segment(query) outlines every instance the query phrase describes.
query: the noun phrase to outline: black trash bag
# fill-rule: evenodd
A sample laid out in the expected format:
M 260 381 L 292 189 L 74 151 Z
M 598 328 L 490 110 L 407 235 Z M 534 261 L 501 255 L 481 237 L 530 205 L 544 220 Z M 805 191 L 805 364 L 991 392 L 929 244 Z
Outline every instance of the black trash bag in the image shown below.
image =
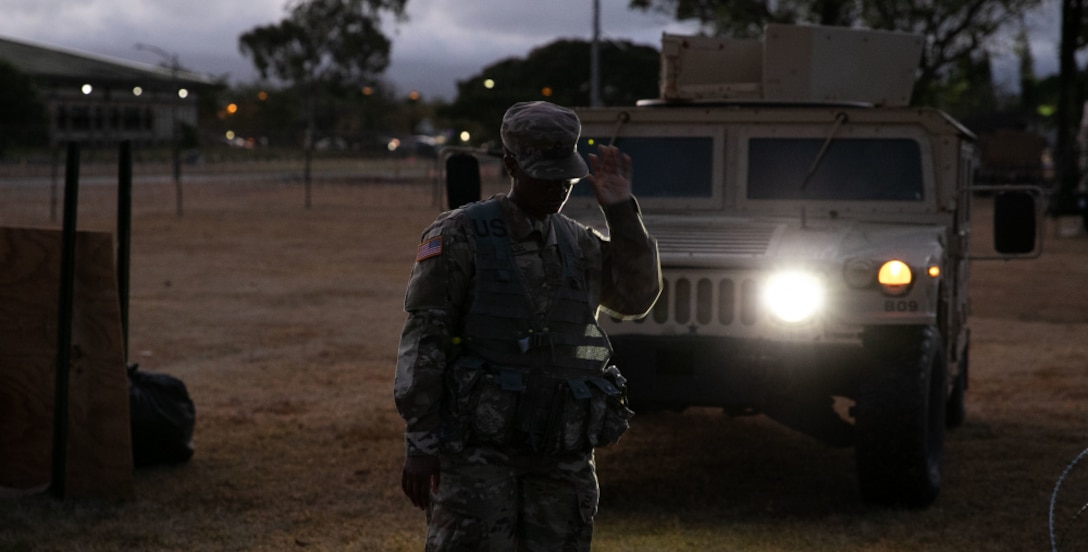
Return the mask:
M 192 437 L 195 424 L 195 406 L 183 382 L 175 377 L 162 373 L 140 372 L 136 363 L 128 367 L 132 449 L 135 467 L 175 464 L 187 462 L 193 455 Z

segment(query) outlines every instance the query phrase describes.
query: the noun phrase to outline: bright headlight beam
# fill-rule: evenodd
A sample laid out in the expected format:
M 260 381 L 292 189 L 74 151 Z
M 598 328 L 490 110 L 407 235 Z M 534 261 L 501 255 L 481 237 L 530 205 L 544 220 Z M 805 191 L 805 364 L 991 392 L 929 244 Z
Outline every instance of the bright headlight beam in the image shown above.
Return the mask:
M 763 294 L 764 304 L 773 315 L 782 320 L 789 323 L 795 323 L 803 321 L 813 316 L 822 308 L 824 300 L 824 289 L 819 279 L 813 274 L 797 271 L 777 273 L 768 279 Z

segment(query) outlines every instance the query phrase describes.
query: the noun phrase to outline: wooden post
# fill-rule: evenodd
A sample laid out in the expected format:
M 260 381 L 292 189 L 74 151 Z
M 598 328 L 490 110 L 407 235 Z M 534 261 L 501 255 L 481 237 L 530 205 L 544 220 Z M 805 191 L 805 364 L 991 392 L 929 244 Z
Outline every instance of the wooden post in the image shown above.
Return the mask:
M 118 243 L 117 274 L 123 344 L 123 353 L 127 365 L 128 359 L 129 319 L 128 314 L 130 271 L 132 179 L 132 168 L 131 141 L 125 140 L 120 144 L 118 175 L 117 237 Z
M 65 497 L 67 478 L 68 412 L 70 355 L 72 318 L 72 305 L 75 265 L 75 247 L 78 199 L 79 145 L 73 142 L 68 144 L 65 184 L 61 257 L 55 378 L 53 433 L 52 476 L 50 489 L 55 498 Z

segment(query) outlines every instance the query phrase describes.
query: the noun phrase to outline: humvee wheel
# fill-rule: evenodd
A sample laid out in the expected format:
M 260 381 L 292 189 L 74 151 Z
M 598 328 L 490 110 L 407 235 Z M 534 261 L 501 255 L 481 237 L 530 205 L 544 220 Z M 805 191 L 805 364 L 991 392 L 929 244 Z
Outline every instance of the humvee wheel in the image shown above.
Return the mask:
M 936 499 L 940 487 L 946 407 L 946 368 L 941 337 L 934 326 L 875 328 L 866 333 L 866 346 L 872 357 L 871 372 L 861 384 L 855 412 L 857 439 L 855 454 L 862 498 L 868 503 L 881 506 L 926 507 Z

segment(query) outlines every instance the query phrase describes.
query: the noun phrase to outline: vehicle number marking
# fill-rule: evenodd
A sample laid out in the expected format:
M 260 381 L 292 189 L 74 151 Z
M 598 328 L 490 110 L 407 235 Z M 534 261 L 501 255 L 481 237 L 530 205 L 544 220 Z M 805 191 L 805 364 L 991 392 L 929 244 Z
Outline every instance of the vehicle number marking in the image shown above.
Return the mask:
M 884 305 L 884 312 L 917 312 L 919 308 L 918 302 L 914 300 L 885 300 Z

